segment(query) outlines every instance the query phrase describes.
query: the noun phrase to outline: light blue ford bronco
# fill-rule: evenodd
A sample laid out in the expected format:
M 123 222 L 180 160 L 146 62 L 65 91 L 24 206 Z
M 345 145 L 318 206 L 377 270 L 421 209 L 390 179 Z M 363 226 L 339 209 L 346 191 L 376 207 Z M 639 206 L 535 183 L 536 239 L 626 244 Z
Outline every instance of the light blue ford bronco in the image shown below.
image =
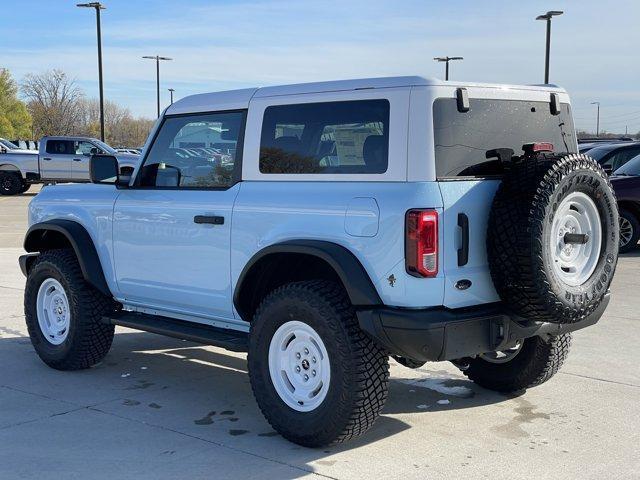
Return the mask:
M 29 205 L 29 226 L 20 265 L 27 278 L 24 305 L 29 334 L 39 356 L 51 367 L 65 371 L 90 367 L 105 358 L 119 325 L 248 353 L 248 370 L 256 401 L 270 424 L 285 438 L 305 446 L 322 446 L 364 434 L 379 414 L 387 398 L 389 356 L 411 369 L 430 361 L 451 361 L 480 386 L 502 392 L 518 391 L 543 383 L 556 373 L 568 354 L 571 332 L 597 323 L 606 307 L 618 254 L 619 223 L 616 201 L 606 175 L 590 157 L 578 154 L 569 98 L 565 90 L 552 86 L 513 86 L 447 82 L 414 77 L 342 81 L 250 89 L 190 96 L 169 106 L 150 134 L 143 159 L 130 176 L 120 173 L 114 156 L 94 155 L 90 162 L 91 184 L 46 186 Z

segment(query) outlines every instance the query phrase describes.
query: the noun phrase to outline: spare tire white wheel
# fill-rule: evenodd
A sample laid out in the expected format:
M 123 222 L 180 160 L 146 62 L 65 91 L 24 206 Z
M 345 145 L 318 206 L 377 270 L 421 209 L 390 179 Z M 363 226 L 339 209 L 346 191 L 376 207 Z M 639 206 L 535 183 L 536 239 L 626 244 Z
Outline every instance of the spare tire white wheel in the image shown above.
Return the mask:
M 502 183 L 495 196 L 489 220 L 487 239 L 488 260 L 494 285 L 505 306 L 515 316 L 527 320 L 565 324 L 583 321 L 601 305 L 610 286 L 618 259 L 619 227 L 617 203 L 607 176 L 598 164 L 588 156 L 579 154 L 536 154 L 514 159 L 507 167 Z M 490 352 L 462 362 L 464 374 L 483 387 L 503 392 L 513 392 L 540 384 L 555 374 L 567 357 L 571 340 L 570 333 L 556 336 L 533 337 L 519 341 L 513 348 L 500 352 Z

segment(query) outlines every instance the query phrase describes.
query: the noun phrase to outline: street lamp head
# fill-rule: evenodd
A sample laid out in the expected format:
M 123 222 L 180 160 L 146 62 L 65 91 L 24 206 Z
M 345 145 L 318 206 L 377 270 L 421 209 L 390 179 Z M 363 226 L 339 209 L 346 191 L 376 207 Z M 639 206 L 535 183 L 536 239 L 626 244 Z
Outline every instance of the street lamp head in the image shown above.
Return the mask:
M 600 105 L 600 102 L 598 101 L 593 101 L 595 102 L 591 102 L 590 104 L 595 105 Z
M 83 7 L 99 9 L 106 9 L 106 7 L 99 2 L 91 2 L 89 3 L 84 3 L 76 4 L 77 7 Z
M 463 57 L 455 56 L 456 57 L 451 57 L 445 56 L 447 57 L 434 57 L 433 60 L 440 62 L 447 62 L 453 60 L 463 60 Z
M 538 20 L 549 20 L 554 16 L 558 16 L 563 14 L 563 11 L 548 11 L 546 14 L 540 15 L 535 19 Z
M 159 56 L 155 55 L 157 56 L 142 56 L 141 58 L 145 59 L 160 60 L 172 60 L 174 59 L 167 57 Z

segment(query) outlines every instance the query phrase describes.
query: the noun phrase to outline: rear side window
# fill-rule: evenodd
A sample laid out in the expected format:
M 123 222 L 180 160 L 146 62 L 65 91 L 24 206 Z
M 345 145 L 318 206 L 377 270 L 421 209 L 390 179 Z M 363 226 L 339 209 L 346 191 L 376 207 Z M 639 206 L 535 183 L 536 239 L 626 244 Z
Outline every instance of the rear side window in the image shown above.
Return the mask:
M 441 98 L 434 101 L 433 110 L 436 171 L 437 178 L 456 177 L 480 177 L 498 175 L 502 174 L 502 166 L 496 158 L 486 158 L 486 151 L 499 148 L 510 148 L 514 150 L 515 155 L 523 155 L 522 146 L 527 143 L 542 142 L 551 142 L 556 152 L 577 152 L 577 145 L 569 104 L 562 104 L 560 115 L 551 115 L 549 103 L 525 101 L 481 99 L 470 99 L 470 110 L 466 112 L 458 112 L 456 98 Z
M 75 155 L 76 153 L 75 145 L 73 141 L 65 140 L 48 140 L 46 144 L 46 153 L 50 154 L 67 155 Z
M 388 100 L 364 100 L 356 101 L 333 102 L 274 106 L 265 109 L 261 137 L 259 168 L 261 173 L 272 174 L 380 174 L 386 172 L 388 164 L 389 122 L 390 106 Z

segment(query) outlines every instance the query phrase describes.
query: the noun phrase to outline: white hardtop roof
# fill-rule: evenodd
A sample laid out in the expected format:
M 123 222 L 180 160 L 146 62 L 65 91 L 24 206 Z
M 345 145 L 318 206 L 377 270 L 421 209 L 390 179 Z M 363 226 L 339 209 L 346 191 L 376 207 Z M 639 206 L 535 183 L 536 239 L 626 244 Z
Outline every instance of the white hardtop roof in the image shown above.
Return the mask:
M 255 98 L 314 93 L 368 89 L 419 86 L 442 86 L 472 88 L 544 91 L 564 93 L 565 90 L 554 85 L 516 85 L 447 81 L 434 78 L 426 78 L 418 76 L 402 76 L 398 77 L 384 77 L 307 83 L 244 89 L 191 95 L 177 101 L 167 108 L 165 113 L 169 115 L 196 112 L 200 111 L 246 109 L 251 99 Z

